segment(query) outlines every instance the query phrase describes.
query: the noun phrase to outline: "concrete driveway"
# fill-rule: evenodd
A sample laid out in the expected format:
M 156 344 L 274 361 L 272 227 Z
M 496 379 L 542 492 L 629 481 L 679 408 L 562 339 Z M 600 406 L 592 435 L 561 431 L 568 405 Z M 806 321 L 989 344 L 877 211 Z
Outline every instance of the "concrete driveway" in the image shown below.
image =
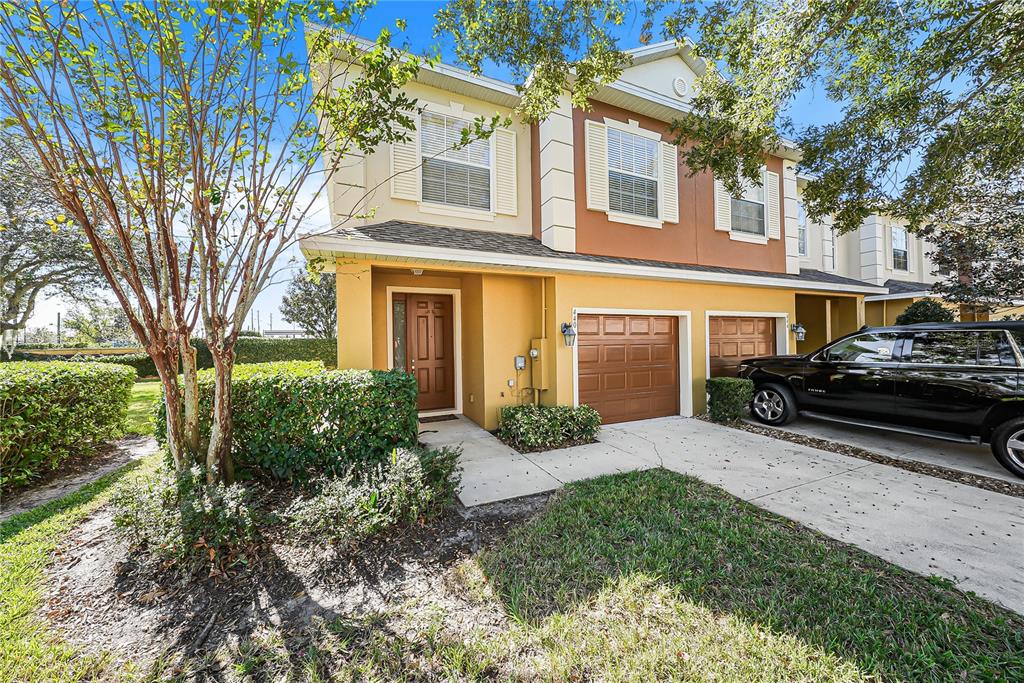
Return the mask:
M 919 574 L 941 576 L 1024 615 L 1024 500 L 895 468 L 688 418 L 665 418 L 604 427 L 598 443 L 537 454 L 519 454 L 467 420 L 461 420 L 421 425 L 425 443 L 460 445 L 464 448 L 461 501 L 468 506 L 552 490 L 566 482 L 606 474 L 661 466 L 719 486 L 738 497 L 856 546 Z
M 988 445 L 977 445 L 948 442 L 911 435 L 800 417 L 781 429 L 798 434 L 839 442 L 898 459 L 916 461 L 941 466 L 975 475 L 982 475 L 1014 483 L 1024 483 L 1024 479 L 1019 478 L 1009 472 L 996 461 Z

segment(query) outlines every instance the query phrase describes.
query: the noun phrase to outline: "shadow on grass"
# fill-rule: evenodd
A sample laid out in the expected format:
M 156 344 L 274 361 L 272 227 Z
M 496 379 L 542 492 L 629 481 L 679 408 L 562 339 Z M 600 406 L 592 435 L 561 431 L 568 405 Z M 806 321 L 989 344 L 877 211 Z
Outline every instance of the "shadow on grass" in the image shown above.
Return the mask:
M 738 620 L 744 629 L 779 637 L 798 650 L 801 644 L 833 658 L 837 666 L 850 663 L 862 674 L 917 680 L 1024 680 L 1024 618 L 952 587 L 948 581 L 914 575 L 876 557 L 756 507 L 697 480 L 660 469 L 601 478 L 571 485 L 546 511 L 480 557 L 480 564 L 509 612 L 532 628 L 549 631 L 562 653 L 577 643 L 585 649 L 586 631 L 596 630 L 608 650 L 616 650 L 615 633 L 596 609 L 604 602 L 607 613 L 629 613 L 620 621 L 649 625 L 652 632 L 682 637 L 706 629 L 711 640 L 727 620 Z M 667 601 L 675 607 L 658 611 Z

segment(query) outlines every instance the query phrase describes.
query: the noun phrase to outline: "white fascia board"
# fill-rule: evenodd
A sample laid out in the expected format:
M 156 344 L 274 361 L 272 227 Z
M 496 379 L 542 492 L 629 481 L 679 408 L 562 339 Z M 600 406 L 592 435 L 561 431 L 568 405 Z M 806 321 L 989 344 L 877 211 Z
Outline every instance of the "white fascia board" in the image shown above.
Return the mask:
M 884 292 L 884 288 L 867 285 L 862 286 L 774 277 L 625 264 L 552 257 L 523 256 L 504 253 L 476 251 L 380 242 L 365 239 L 326 235 L 308 237 L 301 240 L 301 251 L 331 252 L 341 254 L 383 256 L 430 261 L 444 261 L 475 265 L 498 266 L 528 270 L 542 270 L 574 273 L 741 285 L 862 294 L 873 294 Z
M 940 295 L 927 291 L 917 291 L 915 292 L 909 292 L 894 294 L 877 295 L 865 296 L 865 302 L 884 301 L 912 298 L 944 298 Z

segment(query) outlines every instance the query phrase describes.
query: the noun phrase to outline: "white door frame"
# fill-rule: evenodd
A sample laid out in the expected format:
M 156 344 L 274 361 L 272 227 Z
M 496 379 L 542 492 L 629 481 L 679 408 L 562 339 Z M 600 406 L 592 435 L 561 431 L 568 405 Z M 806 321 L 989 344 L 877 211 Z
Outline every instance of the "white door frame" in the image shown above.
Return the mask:
M 463 407 L 462 348 L 462 324 L 461 289 L 396 286 L 386 286 L 386 324 L 387 366 L 389 370 L 394 368 L 394 359 L 392 343 L 394 333 L 393 324 L 393 293 L 447 294 L 453 296 L 453 328 L 455 395 L 455 407 L 419 412 L 420 416 L 428 417 L 434 415 L 461 414 Z
M 674 317 L 678 318 L 678 332 L 679 400 L 679 415 L 693 417 L 692 335 L 691 322 L 691 312 L 687 310 L 671 310 L 594 307 L 574 307 L 572 314 L 572 324 L 577 327 L 577 315 L 584 314 L 639 315 Z M 579 367 L 578 352 L 579 336 L 572 349 L 573 406 L 579 406 L 578 371 Z
M 784 355 L 789 353 L 789 314 L 785 312 L 730 311 L 723 311 L 707 310 L 705 314 L 705 379 L 710 378 L 710 317 L 744 317 L 775 318 L 776 354 Z

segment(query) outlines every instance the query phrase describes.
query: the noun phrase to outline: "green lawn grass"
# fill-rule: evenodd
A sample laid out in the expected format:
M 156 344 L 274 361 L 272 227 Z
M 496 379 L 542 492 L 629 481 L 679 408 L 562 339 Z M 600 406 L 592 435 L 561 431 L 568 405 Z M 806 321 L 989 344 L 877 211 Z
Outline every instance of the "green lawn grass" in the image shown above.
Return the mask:
M 713 486 L 663 469 L 594 479 L 567 487 L 562 497 L 534 521 L 514 531 L 505 543 L 481 555 L 479 565 L 505 606 L 524 626 L 524 633 L 541 647 L 539 670 L 552 679 L 664 680 L 674 678 L 698 680 L 1024 680 L 1024 618 L 954 589 L 945 581 L 918 576 L 738 499 Z
M 51 634 L 37 613 L 42 601 L 43 571 L 59 541 L 80 521 L 108 500 L 112 488 L 124 475 L 140 466 L 153 467 L 160 459 L 153 457 L 131 464 L 61 498 L 0 523 L 0 683 L 15 683 L 56 682 L 90 680 L 104 669 L 102 658 L 83 655 Z
M 162 385 L 159 380 L 150 379 L 136 382 L 133 387 L 128 409 L 128 433 L 148 436 L 154 434 L 154 424 L 153 405 L 161 396 Z

